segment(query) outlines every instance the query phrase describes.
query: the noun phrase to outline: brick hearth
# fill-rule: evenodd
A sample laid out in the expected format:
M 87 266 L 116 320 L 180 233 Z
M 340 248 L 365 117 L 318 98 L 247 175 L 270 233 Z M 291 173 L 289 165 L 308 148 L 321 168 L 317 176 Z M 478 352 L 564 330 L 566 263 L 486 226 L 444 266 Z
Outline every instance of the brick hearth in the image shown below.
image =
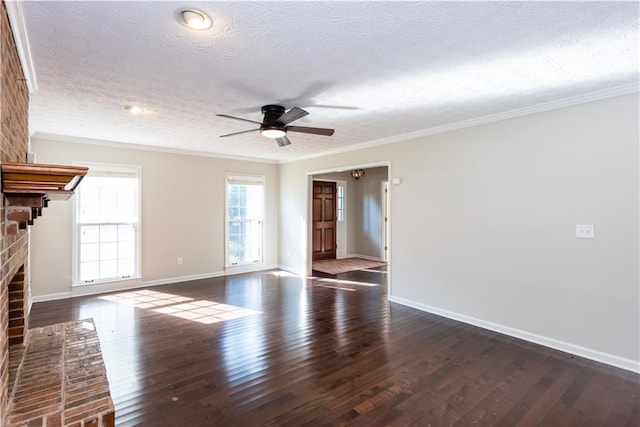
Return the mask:
M 96 330 L 92 319 L 88 319 L 27 330 L 25 346 L 13 346 L 11 351 L 22 357 L 22 363 L 11 364 L 9 375 L 10 379 L 16 378 L 15 385 L 10 391 L 8 426 L 18 426 L 91 426 L 102 427 L 113 426 L 115 422 L 114 407 L 110 397 L 109 386 Z

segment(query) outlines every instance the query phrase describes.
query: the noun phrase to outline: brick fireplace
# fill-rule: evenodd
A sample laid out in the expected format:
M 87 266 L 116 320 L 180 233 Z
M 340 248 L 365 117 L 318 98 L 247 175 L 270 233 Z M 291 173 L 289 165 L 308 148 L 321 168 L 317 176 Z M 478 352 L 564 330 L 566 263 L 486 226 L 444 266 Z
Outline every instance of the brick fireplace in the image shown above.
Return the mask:
M 20 346 L 24 338 L 30 296 L 28 272 L 28 255 L 29 241 L 28 230 L 18 228 L 16 223 L 5 220 L 5 204 L 4 197 L 0 197 L 0 372 L 0 425 L 5 425 L 9 395 L 9 346 Z M 28 104 L 29 94 L 18 56 L 5 5 L 1 2 L 0 7 L 0 161 L 5 162 L 24 162 L 28 151 L 29 138 L 28 131 Z
M 0 0 L 0 158 L 2 173 L 2 193 L 0 202 L 0 426 L 62 425 L 67 426 L 113 426 L 116 421 L 96 329 L 91 319 L 29 330 L 27 322 L 30 304 L 29 265 L 29 230 L 28 226 L 47 204 L 44 195 L 16 194 L 24 191 L 23 187 L 17 191 L 11 188 L 11 168 L 18 170 L 18 180 L 24 180 L 26 166 L 31 177 L 37 180 L 44 172 L 49 178 L 53 174 L 69 175 L 86 174 L 71 167 L 51 165 L 16 165 L 26 161 L 29 148 L 28 119 L 29 92 L 16 47 L 5 4 Z M 15 204 L 16 199 L 27 206 Z

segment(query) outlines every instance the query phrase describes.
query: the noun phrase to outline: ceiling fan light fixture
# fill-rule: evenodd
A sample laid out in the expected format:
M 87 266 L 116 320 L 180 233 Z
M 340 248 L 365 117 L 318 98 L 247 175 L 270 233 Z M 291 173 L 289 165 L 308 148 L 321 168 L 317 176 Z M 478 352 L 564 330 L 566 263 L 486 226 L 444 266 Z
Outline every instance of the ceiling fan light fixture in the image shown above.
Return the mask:
M 260 130 L 261 134 L 266 137 L 274 139 L 283 137 L 286 135 L 286 131 L 283 129 L 278 127 L 272 126 L 263 126 Z
M 182 20 L 182 24 L 189 28 L 196 30 L 206 30 L 212 27 L 212 21 L 210 17 L 203 12 L 195 9 L 185 9 L 180 11 L 179 15 Z

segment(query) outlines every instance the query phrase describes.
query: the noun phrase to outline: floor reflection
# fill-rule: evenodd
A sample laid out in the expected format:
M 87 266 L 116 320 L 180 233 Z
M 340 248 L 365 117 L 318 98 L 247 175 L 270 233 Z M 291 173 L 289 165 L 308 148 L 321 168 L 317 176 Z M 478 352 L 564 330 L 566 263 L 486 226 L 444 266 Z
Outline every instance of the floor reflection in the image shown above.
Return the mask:
M 97 297 L 101 299 L 127 305 L 131 305 L 137 308 L 146 309 L 152 309 L 152 311 L 198 322 L 204 324 L 210 324 L 258 314 L 263 314 L 259 311 L 253 310 L 231 305 L 205 300 L 196 300 L 183 296 L 149 290 L 140 290 L 136 291 L 126 292 Z
M 134 305 L 99 303 L 95 300 L 85 300 L 78 308 L 78 319 L 93 318 L 99 336 L 101 348 L 109 382 L 111 394 L 117 411 L 119 401 L 125 396 L 138 396 L 143 389 L 141 370 L 141 359 L 142 349 L 139 342 L 135 337 L 139 328 L 139 319 L 136 315 Z M 138 402 L 140 398 L 135 398 L 132 403 Z M 121 345 L 124 341 L 129 345 Z
M 221 332 L 221 343 L 222 358 L 225 368 L 224 372 L 230 384 L 247 381 L 263 374 L 262 371 L 266 368 L 265 341 L 270 338 L 263 332 L 264 320 L 260 317 L 249 317 L 240 324 L 225 324 Z M 262 275 L 249 278 L 243 277 L 230 277 L 225 282 L 225 294 L 227 301 L 251 307 L 263 309 L 263 290 Z M 244 333 L 236 333 L 240 327 Z M 242 292 L 239 292 L 238 287 L 242 287 Z M 254 310 L 244 309 L 250 311 Z
M 359 358 L 371 357 L 381 364 L 386 360 L 387 346 L 379 346 L 375 354 L 367 354 L 369 347 L 385 340 L 389 312 L 383 274 L 363 272 L 330 277 L 317 275 L 306 279 L 279 270 L 187 282 L 89 297 L 36 304 L 32 312 L 33 326 L 42 326 L 55 317 L 55 322 L 93 317 L 99 333 L 117 415 L 117 425 L 189 425 L 188 414 L 206 414 L 195 425 L 259 425 L 259 421 L 233 417 L 237 409 L 255 407 L 266 395 L 282 393 L 285 400 L 297 394 L 325 392 L 347 386 L 359 375 L 349 367 Z M 222 404 L 230 418 L 222 414 L 216 423 L 202 424 Z

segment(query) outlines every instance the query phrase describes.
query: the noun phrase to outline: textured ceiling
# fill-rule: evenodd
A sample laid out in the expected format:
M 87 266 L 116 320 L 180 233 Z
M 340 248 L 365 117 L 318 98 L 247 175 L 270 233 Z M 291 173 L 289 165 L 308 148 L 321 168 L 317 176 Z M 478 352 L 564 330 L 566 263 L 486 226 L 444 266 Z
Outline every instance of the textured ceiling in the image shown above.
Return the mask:
M 638 30 L 638 2 L 261 2 L 155 2 L 23 1 L 22 6 L 38 88 L 31 96 L 31 134 L 93 139 L 193 151 L 211 155 L 238 156 L 283 162 L 363 143 L 622 86 L 639 84 Z M 272 103 L 302 107 L 311 113 L 294 125 L 336 128 L 334 137 L 288 133 L 293 145 L 281 148 L 256 132 L 220 139 L 219 135 L 253 128 L 252 124 L 216 117 L 217 112 L 261 121 L 260 106 Z M 212 30 L 194 32 L 179 24 L 176 13 L 185 6 L 205 10 L 215 22 Z M 149 111 L 135 116 L 123 110 L 123 104 L 138 103 Z

